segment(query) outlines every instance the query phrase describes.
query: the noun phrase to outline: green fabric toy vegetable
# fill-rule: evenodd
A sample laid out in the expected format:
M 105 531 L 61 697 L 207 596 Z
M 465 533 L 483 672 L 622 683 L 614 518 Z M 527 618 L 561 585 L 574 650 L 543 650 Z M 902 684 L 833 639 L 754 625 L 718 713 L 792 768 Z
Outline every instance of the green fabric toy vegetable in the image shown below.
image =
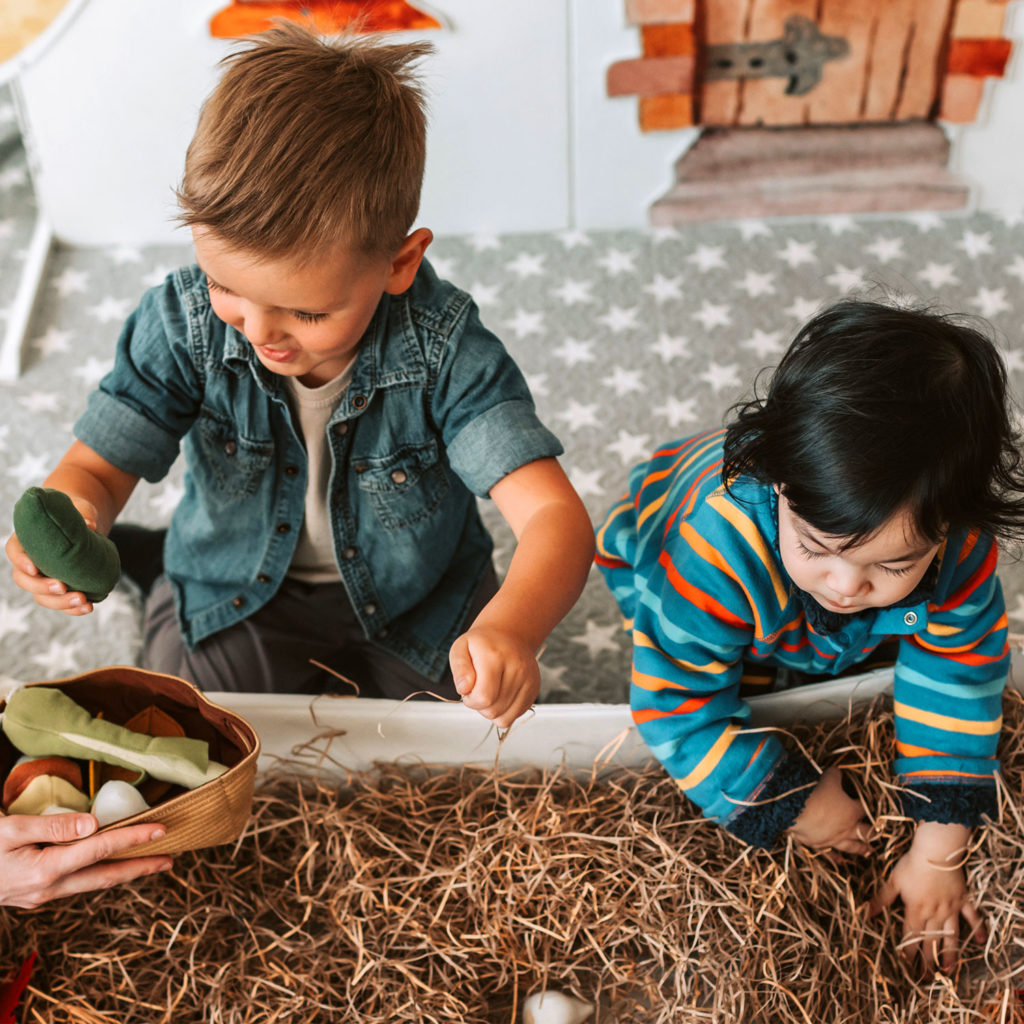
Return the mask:
M 2 729 L 14 747 L 23 753 L 38 756 L 57 756 L 100 761 L 145 773 L 159 779 L 193 789 L 228 771 L 225 766 L 209 759 L 209 748 L 205 741 L 180 737 L 151 737 L 93 716 L 59 689 L 42 686 L 26 686 L 14 691 L 9 698 L 2 719 Z
M 117 548 L 108 538 L 89 528 L 67 495 L 55 489 L 32 487 L 25 491 L 14 507 L 13 519 L 14 531 L 27 555 L 44 575 L 62 581 L 71 591 L 81 591 L 90 602 L 101 602 L 116 585 L 120 576 L 120 563 Z

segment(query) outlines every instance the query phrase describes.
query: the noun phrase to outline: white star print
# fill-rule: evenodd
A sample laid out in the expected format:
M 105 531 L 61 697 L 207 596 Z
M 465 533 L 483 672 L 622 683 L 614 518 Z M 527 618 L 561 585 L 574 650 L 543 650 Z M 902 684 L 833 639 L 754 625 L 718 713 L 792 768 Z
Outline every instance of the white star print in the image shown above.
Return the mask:
M 681 288 L 682 278 L 678 276 L 673 278 L 666 278 L 660 273 L 656 273 L 652 281 L 643 287 L 643 291 L 653 296 L 658 305 L 662 305 L 665 301 L 675 298 L 681 298 Z
M 537 396 L 547 396 L 550 392 L 547 384 L 548 374 L 544 373 L 529 374 L 524 372 L 524 377 L 527 383 L 528 388 L 532 395 Z
M 30 454 L 26 452 L 22 454 L 20 461 L 13 465 L 7 467 L 6 474 L 16 480 L 21 488 L 39 484 L 47 476 L 52 460 L 44 456 Z
M 479 307 L 497 305 L 500 294 L 500 286 L 495 284 L 488 285 L 481 282 L 475 282 L 470 289 L 470 293 Z
M 31 601 L 20 601 L 16 604 L 12 604 L 6 599 L 1 599 L 0 604 L 0 639 L 4 639 L 9 635 L 29 632 L 28 620 L 33 608 Z
M 922 233 L 926 233 L 932 230 L 943 226 L 943 220 L 936 213 L 929 211 L 910 213 L 905 219 L 910 223 L 916 226 Z
M 571 279 L 566 279 L 560 288 L 553 289 L 551 293 L 558 298 L 566 305 L 570 306 L 580 303 L 593 302 L 593 296 L 589 293 L 593 283 L 589 281 L 578 281 Z
M 123 321 L 129 312 L 130 306 L 129 300 L 115 298 L 107 295 L 98 305 L 87 307 L 86 311 L 102 323 L 117 322 Z
M 852 231 L 859 230 L 859 227 L 850 215 L 843 214 L 826 217 L 822 219 L 824 224 L 828 227 L 833 236 L 841 235 L 848 231 Z
M 694 263 L 702 273 L 717 268 L 724 268 L 726 264 L 723 257 L 724 247 L 718 246 L 699 245 L 695 251 L 687 258 L 687 262 Z
M 770 273 L 760 273 L 748 269 L 742 281 L 736 282 L 736 287 L 743 289 L 752 299 L 763 295 L 775 294 L 774 275 Z
M 630 370 L 617 365 L 610 374 L 601 381 L 607 387 L 612 388 L 619 397 L 632 392 L 640 392 L 644 390 L 640 372 L 636 370 Z
M 790 267 L 794 269 L 805 263 L 813 264 L 816 260 L 816 243 L 812 241 L 800 242 L 790 237 L 785 248 L 778 251 L 779 258 L 786 262 Z
M 609 248 L 604 255 L 598 259 L 597 263 L 602 266 L 609 275 L 617 276 L 621 273 L 630 273 L 635 272 L 635 253 L 631 251 L 624 251 L 614 248 Z
M 46 650 L 33 656 L 30 661 L 41 666 L 43 674 L 48 677 L 56 677 L 67 674 L 72 671 L 80 660 L 80 645 L 67 643 L 58 639 L 52 641 Z
M 435 254 L 433 254 L 430 261 L 434 269 L 438 276 L 444 279 L 450 279 L 455 275 L 457 267 L 457 262 L 454 258 Z
M 55 392 L 48 392 L 36 390 L 18 398 L 18 403 L 32 413 L 49 412 L 56 412 L 60 410 L 61 404 L 60 396 Z
M 599 426 L 597 415 L 598 404 L 582 404 L 571 398 L 566 409 L 556 414 L 557 418 L 566 421 L 568 429 L 574 432 L 586 426 Z
M 161 285 L 166 279 L 176 268 L 166 264 L 157 264 L 153 269 L 141 277 L 141 283 L 147 287 L 155 287 Z
M 499 237 L 493 233 L 489 232 L 480 232 L 470 237 L 469 243 L 476 253 L 480 253 L 489 250 L 494 250 L 499 249 L 501 245 L 501 241 Z
M 656 246 L 668 241 L 678 240 L 681 236 L 679 231 L 675 228 L 670 226 L 656 226 L 649 229 L 650 236 L 652 241 Z
M 605 450 L 618 454 L 623 465 L 631 465 L 636 462 L 647 457 L 650 453 L 650 435 L 635 435 L 627 431 L 620 429 L 615 441 L 605 446 Z
M 533 334 L 539 333 L 543 330 L 544 320 L 543 313 L 531 312 L 518 308 L 513 318 L 505 322 L 520 340 Z
M 917 272 L 917 277 L 925 281 L 933 290 L 937 290 L 945 285 L 954 285 L 959 284 L 959 280 L 954 272 L 952 263 L 939 264 L 934 262 L 929 262 L 922 270 Z
M 60 352 L 69 352 L 69 341 L 72 335 L 71 331 L 65 331 L 52 326 L 44 334 L 34 339 L 33 344 L 42 357 L 46 358 Z
M 60 276 L 52 279 L 52 283 L 62 297 L 75 293 L 84 293 L 87 287 L 88 275 L 85 271 L 75 269 L 67 266 Z
M 784 347 L 782 339 L 783 335 L 782 331 L 765 332 L 760 329 L 755 329 L 753 335 L 748 339 L 740 343 L 741 347 L 749 349 L 755 352 L 759 359 L 764 359 L 768 356 L 782 351 Z
M 983 317 L 989 318 L 1012 308 L 1006 300 L 1004 288 L 992 289 L 982 287 L 973 297 L 968 300 L 972 306 L 976 306 Z
M 716 394 L 727 387 L 738 387 L 742 383 L 738 375 L 738 366 L 734 364 L 722 365 L 712 361 L 708 364 L 708 369 L 703 373 L 699 375 L 699 379 L 707 381 Z
M 585 471 L 578 467 L 571 467 L 569 474 L 570 482 L 578 494 L 582 497 L 586 497 L 590 495 L 605 496 L 605 489 L 600 482 L 602 470 Z
M 1024 257 L 1020 254 L 1016 254 L 1013 263 L 1004 269 L 1007 274 L 1018 278 L 1024 284 Z
M 23 166 L 13 166 L 1 172 L 0 173 L 0 189 L 6 190 L 19 186 L 27 184 L 28 180 L 27 169 Z
M 141 261 L 142 255 L 139 249 L 126 245 L 122 245 L 109 251 L 110 258 L 117 264 L 120 265 L 127 263 L 135 263 Z
M 566 250 L 570 250 L 580 246 L 592 245 L 589 235 L 585 232 L 577 229 L 572 229 L 560 232 L 556 236 Z
M 591 619 L 587 619 L 585 626 L 585 632 L 570 637 L 571 641 L 586 646 L 591 658 L 593 658 L 605 652 L 616 652 L 620 649 L 619 645 L 613 637 L 620 637 L 623 633 L 620 625 L 601 626 Z
M 759 236 L 770 236 L 771 232 L 763 220 L 751 219 L 737 221 L 736 226 L 740 231 L 743 239 L 747 241 Z
M 1024 620 L 1024 595 L 1018 594 L 1016 598 L 1017 603 L 1015 609 L 1006 611 L 1009 618 L 1019 620 Z
M 662 332 L 656 341 L 650 346 L 651 350 L 660 356 L 663 362 L 667 363 L 678 358 L 685 358 L 691 355 L 689 339 L 683 336 L 671 336 Z
M 976 233 L 966 229 L 961 240 L 955 243 L 956 248 L 963 250 L 970 259 L 976 259 L 979 255 L 990 254 L 992 250 L 990 232 Z
M 818 311 L 821 306 L 820 300 L 810 299 L 803 297 L 797 297 L 790 306 L 783 311 L 800 322 L 808 320 Z
M 863 276 L 863 267 L 849 268 L 842 264 L 838 264 L 834 273 L 824 279 L 843 293 L 865 288 L 866 283 Z
M 553 350 L 555 356 L 570 366 L 583 362 L 591 362 L 595 358 L 592 351 L 593 341 L 582 341 L 571 338 L 566 338 L 562 345 Z
M 615 333 L 619 333 L 625 330 L 635 329 L 640 326 L 637 321 L 638 310 L 636 307 L 622 308 L 616 305 L 612 305 L 608 312 L 598 317 L 598 321 L 606 326 Z
M 1024 350 L 1017 348 L 1001 348 L 1000 351 L 1008 372 L 1024 372 Z
M 887 264 L 895 259 L 906 258 L 903 249 L 903 238 L 891 238 L 880 236 L 874 242 L 864 247 L 864 251 L 872 255 L 882 264 Z
M 669 395 L 664 404 L 653 410 L 656 415 L 666 420 L 674 428 L 683 423 L 696 421 L 695 409 L 696 399 L 692 398 L 681 400 Z
M 15 222 L 13 218 L 7 218 L 0 221 L 0 239 L 4 239 L 12 237 L 14 232 Z
M 100 360 L 91 355 L 82 365 L 74 368 L 72 372 L 77 377 L 81 378 L 86 385 L 91 387 L 98 383 L 102 378 L 113 366 L 113 359 Z
M 717 326 L 725 326 L 731 324 L 731 317 L 728 306 L 714 304 L 705 300 L 702 304 L 700 311 L 692 315 L 694 319 L 699 320 L 707 331 Z
M 517 275 L 521 279 L 533 276 L 541 276 L 544 272 L 545 255 L 541 254 L 530 254 L 522 251 L 515 259 L 505 264 L 506 268 Z
M 9 425 L 5 424 L 0 424 L 0 451 L 4 451 L 7 450 L 7 439 L 9 435 L 10 429 Z

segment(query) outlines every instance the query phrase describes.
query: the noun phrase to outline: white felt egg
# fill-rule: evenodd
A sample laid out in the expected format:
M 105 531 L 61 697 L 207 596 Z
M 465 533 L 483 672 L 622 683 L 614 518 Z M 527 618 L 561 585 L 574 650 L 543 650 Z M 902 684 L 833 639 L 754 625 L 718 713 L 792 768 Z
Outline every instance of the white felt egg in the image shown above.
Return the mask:
M 148 809 L 148 805 L 136 788 L 121 780 L 112 780 L 105 783 L 96 794 L 91 809 L 92 814 L 97 818 L 100 827 L 107 825 Z
M 555 991 L 547 991 L 534 994 L 526 999 L 523 1005 L 522 1020 L 523 1024 L 583 1024 L 594 1012 L 593 1005 Z

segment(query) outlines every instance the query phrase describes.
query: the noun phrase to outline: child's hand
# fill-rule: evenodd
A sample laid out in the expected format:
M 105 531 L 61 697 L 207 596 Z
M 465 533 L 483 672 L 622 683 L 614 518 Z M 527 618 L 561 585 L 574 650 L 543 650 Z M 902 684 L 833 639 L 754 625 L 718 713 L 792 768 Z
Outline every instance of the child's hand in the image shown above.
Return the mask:
M 803 810 L 788 831 L 803 844 L 816 849 L 831 849 L 848 853 L 867 855 L 872 851 L 869 842 L 872 829 L 864 808 L 860 801 L 847 795 L 843 788 L 840 770 L 833 767 L 826 770 L 808 798 Z
M 540 672 L 533 652 L 513 633 L 491 627 L 474 627 L 458 638 L 451 648 L 450 663 L 456 688 L 461 695 L 463 704 L 505 729 L 534 704 L 540 690 Z
M 41 575 L 38 569 L 25 552 L 15 533 L 6 541 L 5 552 L 13 567 L 12 578 L 16 585 L 32 595 L 37 604 L 45 608 L 61 611 L 76 616 L 90 613 L 93 609 L 93 604 L 87 600 L 83 593 L 69 590 L 61 581 Z M 81 514 L 89 528 L 95 530 L 97 526 L 97 510 L 93 504 L 83 499 L 72 498 L 72 502 Z
M 923 969 L 930 970 L 940 965 L 943 971 L 949 972 L 955 967 L 959 946 L 959 919 L 961 914 L 971 927 L 973 936 L 983 942 L 986 936 L 984 921 L 968 893 L 963 869 L 960 865 L 968 844 L 970 831 L 962 825 L 920 822 L 910 849 L 900 860 L 871 902 L 869 913 L 874 916 L 900 896 L 904 906 L 904 924 L 902 950 L 910 963 L 919 953 Z

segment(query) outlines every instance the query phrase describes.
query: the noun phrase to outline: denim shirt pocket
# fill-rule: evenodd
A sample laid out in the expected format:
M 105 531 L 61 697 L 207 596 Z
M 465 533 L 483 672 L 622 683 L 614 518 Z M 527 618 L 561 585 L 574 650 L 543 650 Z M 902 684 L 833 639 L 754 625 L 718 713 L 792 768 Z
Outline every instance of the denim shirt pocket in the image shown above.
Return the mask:
M 351 464 L 361 493 L 365 496 L 380 522 L 386 529 L 395 530 L 410 526 L 429 518 L 438 510 L 451 488 L 445 466 L 438 453 L 438 444 L 434 439 L 421 444 L 406 445 L 389 454 L 381 456 L 353 457 Z
M 211 492 L 224 504 L 256 495 L 265 474 L 270 467 L 274 451 L 272 442 L 249 439 L 240 434 L 235 423 L 212 414 L 209 409 L 203 408 L 196 423 L 195 430 L 200 456 L 194 471 L 204 476 Z

